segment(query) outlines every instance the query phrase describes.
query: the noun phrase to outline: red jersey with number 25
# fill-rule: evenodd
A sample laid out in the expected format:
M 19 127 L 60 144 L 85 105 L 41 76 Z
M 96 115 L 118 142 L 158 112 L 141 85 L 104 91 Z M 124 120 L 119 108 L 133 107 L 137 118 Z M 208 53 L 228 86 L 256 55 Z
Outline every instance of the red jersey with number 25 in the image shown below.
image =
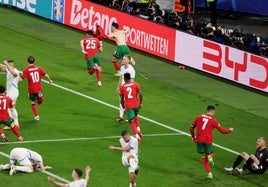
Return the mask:
M 9 116 L 8 109 L 12 103 L 11 97 L 10 99 L 8 96 L 4 95 L 0 95 L 0 121 L 4 121 L 9 119 Z
M 120 88 L 120 95 L 124 95 L 125 105 L 125 109 L 127 110 L 133 108 L 138 108 L 140 105 L 140 103 L 137 97 L 137 94 L 140 90 L 140 85 L 138 83 L 134 82 L 130 82 L 128 83 L 124 83 Z
M 216 119 L 211 116 L 206 114 L 201 114 L 203 115 L 199 115 L 195 120 L 192 125 L 192 129 L 193 128 L 197 127 L 196 138 L 196 142 L 201 143 L 211 144 L 213 143 L 213 139 L 212 130 L 215 128 L 220 132 L 223 134 L 227 134 L 231 132 L 229 129 L 225 129 L 220 126 Z
M 25 78 L 29 79 L 28 80 L 28 93 L 33 94 L 35 94 L 43 91 L 42 84 L 41 82 L 42 76 L 46 75 L 46 73 L 41 67 L 37 66 L 28 66 L 23 72 L 21 77 L 24 79 Z
M 98 50 L 101 46 L 101 45 L 100 41 L 96 38 L 90 37 L 86 37 L 82 39 L 83 41 L 84 50 L 88 53 L 84 55 L 86 56 L 85 57 L 86 59 L 90 58 L 95 55 L 98 54 L 99 51 Z

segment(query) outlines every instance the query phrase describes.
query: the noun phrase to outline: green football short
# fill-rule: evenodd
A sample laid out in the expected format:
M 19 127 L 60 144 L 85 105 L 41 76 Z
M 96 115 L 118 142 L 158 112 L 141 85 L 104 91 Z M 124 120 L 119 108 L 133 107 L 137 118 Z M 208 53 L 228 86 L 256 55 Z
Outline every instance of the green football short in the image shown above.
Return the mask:
M 127 45 L 121 45 L 119 46 L 118 46 L 116 51 L 113 56 L 118 59 L 122 59 L 124 55 L 129 55 L 130 53 L 130 51 Z
M 198 154 L 199 153 L 204 153 L 208 154 L 213 152 L 213 145 L 211 144 L 200 143 L 196 143 L 197 147 Z
M 88 69 L 93 68 L 95 63 L 99 66 L 101 65 L 100 62 L 100 58 L 99 54 L 97 54 L 93 56 L 92 57 L 87 59 L 86 61 L 87 63 L 87 67 Z
M 134 108 L 126 110 L 127 119 L 130 121 L 131 120 L 136 116 L 138 115 L 139 109 L 140 108 Z
M 29 99 L 32 101 L 36 101 L 38 98 L 43 96 L 43 93 L 41 92 L 37 93 L 33 93 L 29 94 Z
M 14 120 L 11 118 L 7 119 L 9 120 L 0 121 L 0 124 L 3 124 L 7 126 L 11 126 L 11 124 L 12 124 Z

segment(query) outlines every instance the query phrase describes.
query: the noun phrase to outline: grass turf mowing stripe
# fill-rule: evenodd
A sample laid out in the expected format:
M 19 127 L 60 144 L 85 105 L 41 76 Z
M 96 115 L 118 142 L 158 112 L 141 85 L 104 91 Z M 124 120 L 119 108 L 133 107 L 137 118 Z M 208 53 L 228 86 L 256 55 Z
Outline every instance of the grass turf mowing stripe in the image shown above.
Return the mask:
M 54 86 L 64 90 L 72 93 L 78 95 L 96 102 L 107 106 L 111 108 L 113 108 L 119 110 L 119 109 L 120 108 L 115 106 L 100 100 L 95 98 L 81 93 L 76 91 L 59 85 L 54 83 L 51 84 Z M 140 118 L 147 121 L 159 126 L 160 126 L 173 131 L 187 136 L 191 136 L 190 134 L 180 130 L 174 128 L 162 123 L 156 121 L 141 115 L 139 115 Z M 213 143 L 214 146 L 229 152 L 235 154 L 239 155 L 239 152 L 233 150 L 215 143 Z M 48 81 L 42 79 L 43 82 L 50 84 Z

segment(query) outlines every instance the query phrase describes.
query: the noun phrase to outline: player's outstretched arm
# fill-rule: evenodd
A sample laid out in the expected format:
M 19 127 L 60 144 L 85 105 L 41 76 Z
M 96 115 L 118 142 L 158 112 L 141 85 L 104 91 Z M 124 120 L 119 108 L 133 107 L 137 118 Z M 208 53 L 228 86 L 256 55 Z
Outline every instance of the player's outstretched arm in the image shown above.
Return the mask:
M 67 187 L 67 185 L 62 183 L 57 182 L 54 178 L 50 177 L 48 177 L 48 181 L 56 186 L 61 187 Z
M 53 81 L 51 80 L 49 75 L 47 74 L 45 74 L 45 76 L 49 82 L 49 83 L 53 83 Z

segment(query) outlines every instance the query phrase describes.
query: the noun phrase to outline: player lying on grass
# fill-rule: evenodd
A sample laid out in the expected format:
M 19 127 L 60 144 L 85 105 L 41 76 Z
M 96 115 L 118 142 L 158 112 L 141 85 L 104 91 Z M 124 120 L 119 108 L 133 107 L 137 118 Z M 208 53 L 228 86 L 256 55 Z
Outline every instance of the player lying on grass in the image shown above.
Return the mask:
M 11 150 L 9 160 L 10 158 L 10 164 L 0 165 L 0 170 L 10 170 L 8 175 L 12 175 L 18 171 L 23 172 L 30 173 L 34 172 L 35 169 L 40 168 L 42 171 L 53 168 L 49 166 L 44 166 L 42 156 L 38 153 L 29 149 L 16 147 Z M 20 165 L 15 165 L 18 163 Z
M 58 182 L 53 178 L 52 177 L 48 177 L 48 181 L 53 184 L 59 187 L 86 187 L 89 180 L 89 175 L 91 170 L 90 166 L 86 166 L 85 171 L 85 179 L 81 178 L 83 173 L 82 170 L 77 168 L 72 171 L 72 175 L 73 181 L 67 184 L 65 184 Z
M 257 139 L 255 155 L 250 155 L 245 152 L 241 152 L 238 156 L 234 162 L 232 167 L 228 168 L 223 168 L 230 174 L 232 174 L 234 170 L 235 171 L 240 175 L 241 174 L 247 169 L 252 173 L 255 174 L 263 174 L 266 170 L 268 166 L 268 151 L 266 147 L 266 139 L 267 138 L 261 137 Z M 244 166 L 243 164 L 242 168 L 238 168 L 238 165 L 243 161 L 244 161 Z

